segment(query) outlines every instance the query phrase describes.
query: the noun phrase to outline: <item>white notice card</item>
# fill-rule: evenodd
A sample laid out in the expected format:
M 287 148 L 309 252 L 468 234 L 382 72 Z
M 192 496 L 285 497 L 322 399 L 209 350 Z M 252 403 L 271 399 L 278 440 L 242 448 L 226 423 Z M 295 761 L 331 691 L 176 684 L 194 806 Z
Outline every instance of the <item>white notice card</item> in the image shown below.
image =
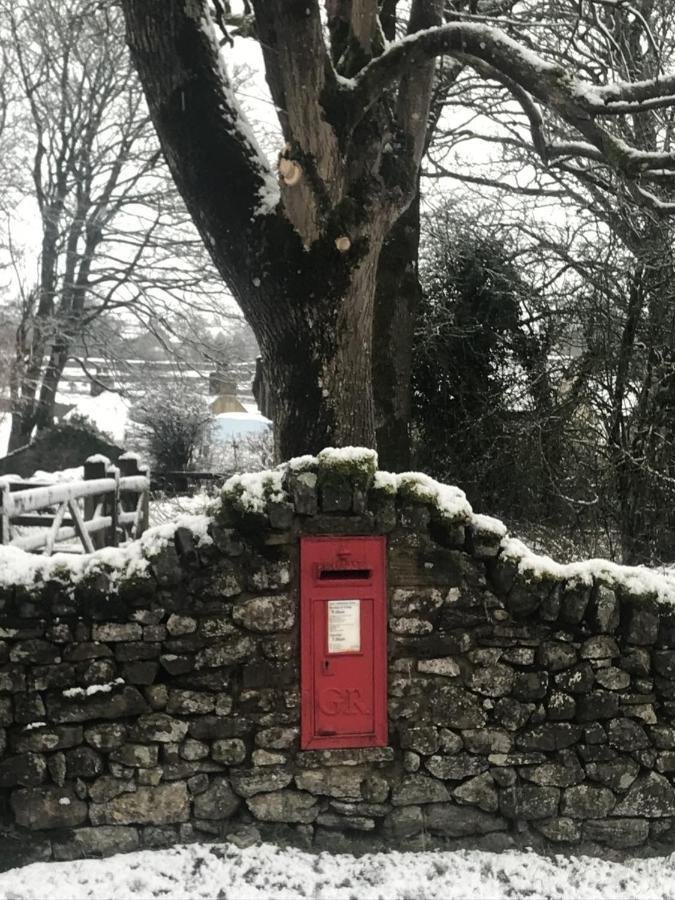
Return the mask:
M 328 600 L 328 653 L 359 652 L 361 648 L 360 643 L 360 600 L 356 599 Z

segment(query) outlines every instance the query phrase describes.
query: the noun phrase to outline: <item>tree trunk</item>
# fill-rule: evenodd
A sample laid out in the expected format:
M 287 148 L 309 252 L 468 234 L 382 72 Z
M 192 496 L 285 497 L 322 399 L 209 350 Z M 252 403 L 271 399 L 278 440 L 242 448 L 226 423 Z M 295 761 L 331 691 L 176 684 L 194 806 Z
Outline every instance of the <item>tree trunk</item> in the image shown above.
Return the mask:
M 373 381 L 377 446 L 381 467 L 393 471 L 405 471 L 411 468 L 411 437 L 410 433 L 411 399 L 412 351 L 414 332 L 421 293 L 417 266 L 420 232 L 420 197 L 418 189 L 415 199 L 393 226 L 384 243 L 379 262 L 376 288 L 373 345 Z
M 279 460 L 306 453 L 315 453 L 328 445 L 375 446 L 371 365 L 372 328 L 376 273 L 382 240 L 374 236 L 359 263 L 348 270 L 340 258 L 332 268 L 317 267 L 310 254 L 304 269 L 296 270 L 293 278 L 289 273 L 291 267 L 285 266 L 284 293 L 276 298 L 276 309 L 287 312 L 272 318 L 257 314 L 264 307 L 260 303 L 250 319 L 261 349 L 260 379 L 265 383 L 257 392 L 266 397 L 267 410 L 275 425 L 275 455 Z M 318 279 L 322 282 L 313 288 L 322 290 L 322 296 L 312 298 L 312 284 Z

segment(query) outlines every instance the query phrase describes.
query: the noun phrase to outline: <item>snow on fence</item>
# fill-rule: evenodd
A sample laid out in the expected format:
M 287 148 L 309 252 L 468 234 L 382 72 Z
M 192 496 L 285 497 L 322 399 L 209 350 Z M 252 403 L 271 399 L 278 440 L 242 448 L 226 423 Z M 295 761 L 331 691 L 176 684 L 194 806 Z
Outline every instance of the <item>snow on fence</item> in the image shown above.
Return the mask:
M 78 538 L 85 553 L 105 546 L 116 546 L 129 540 L 137 539 L 148 528 L 150 473 L 139 469 L 137 456 L 126 453 L 118 459 L 118 466 L 111 466 L 110 461 L 100 454 L 88 458 L 84 464 L 84 480 L 42 484 L 31 481 L 0 479 L 0 544 L 13 546 L 28 552 L 42 552 L 49 557 L 59 544 Z M 58 550 L 74 550 L 76 548 L 59 546 Z

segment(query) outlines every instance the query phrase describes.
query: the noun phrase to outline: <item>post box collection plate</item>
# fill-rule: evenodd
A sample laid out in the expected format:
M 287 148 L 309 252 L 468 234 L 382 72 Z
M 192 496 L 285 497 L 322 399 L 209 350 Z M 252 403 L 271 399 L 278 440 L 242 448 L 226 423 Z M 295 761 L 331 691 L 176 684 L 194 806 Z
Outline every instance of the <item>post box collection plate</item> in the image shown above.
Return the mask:
M 301 537 L 300 553 L 302 726 L 301 745 L 303 749 L 324 749 L 382 746 L 387 744 L 387 636 L 386 539 L 382 537 Z

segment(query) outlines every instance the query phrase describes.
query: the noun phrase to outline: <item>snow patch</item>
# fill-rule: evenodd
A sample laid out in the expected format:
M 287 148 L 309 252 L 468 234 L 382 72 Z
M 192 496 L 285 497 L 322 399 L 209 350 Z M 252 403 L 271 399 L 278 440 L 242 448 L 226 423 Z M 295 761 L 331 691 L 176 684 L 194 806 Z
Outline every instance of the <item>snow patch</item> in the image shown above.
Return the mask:
M 109 693 L 117 686 L 125 683 L 123 679 L 119 677 L 112 682 L 93 684 L 85 688 L 77 687 L 69 688 L 62 691 L 62 695 L 69 699 L 79 697 L 92 696 L 101 693 Z
M 675 855 L 615 862 L 587 856 L 541 856 L 533 852 L 509 851 L 494 853 L 474 850 L 370 853 L 357 857 L 347 854 L 315 853 L 263 844 L 242 850 L 227 844 L 191 844 L 158 851 L 144 850 L 100 860 L 90 859 L 65 862 L 36 863 L 0 873 L 0 896 L 20 900 L 38 900 L 47 896 L 52 900 L 97 900 L 112 896 L 147 900 L 154 898 L 204 900 L 215 897 L 279 900 L 314 898 L 318 900 L 367 900 L 423 898 L 430 900 L 521 900 L 540 897 L 549 900 L 628 900 L 635 897 L 655 900 L 672 896 Z

